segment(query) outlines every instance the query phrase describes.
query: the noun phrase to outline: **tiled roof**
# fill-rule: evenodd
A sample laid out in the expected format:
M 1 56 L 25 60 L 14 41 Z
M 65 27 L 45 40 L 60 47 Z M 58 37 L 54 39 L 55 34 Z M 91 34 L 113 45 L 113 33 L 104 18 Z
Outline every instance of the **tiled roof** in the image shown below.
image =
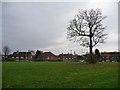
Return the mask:
M 13 56 L 20 57 L 26 57 L 33 54 L 30 53 L 32 52 L 15 52 L 14 51 Z
M 53 54 L 54 53 L 49 52 L 45 52 L 41 55 L 44 56 L 55 56 L 53 57 L 57 56 Z

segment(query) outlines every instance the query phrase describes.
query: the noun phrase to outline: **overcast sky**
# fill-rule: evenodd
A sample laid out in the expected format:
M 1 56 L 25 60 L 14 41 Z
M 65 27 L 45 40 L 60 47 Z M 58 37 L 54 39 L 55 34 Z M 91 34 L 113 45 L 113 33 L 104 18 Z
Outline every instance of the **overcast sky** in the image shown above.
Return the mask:
M 88 10 L 92 8 L 94 9 L 99 8 L 102 10 L 103 16 L 107 16 L 107 18 L 103 20 L 103 25 L 108 27 L 107 28 L 105 32 L 108 33 L 108 39 L 107 39 L 105 44 L 100 44 L 93 49 L 93 50 L 97 48 L 101 51 L 117 51 L 118 49 L 118 3 L 116 2 L 92 2 L 88 1 L 90 2 L 3 2 L 2 5 L 2 45 L 4 46 L 6 45 L 10 47 L 11 51 L 12 52 L 18 50 L 24 51 L 31 50 L 37 50 L 37 49 L 45 51 L 51 51 L 55 54 L 66 53 L 70 52 L 70 50 L 74 51 L 78 54 L 82 54 L 88 51 L 88 48 L 85 48 L 79 45 L 79 43 L 74 43 L 70 41 L 66 38 L 67 36 L 67 29 L 66 29 L 69 23 L 69 21 L 73 19 L 76 14 L 78 14 L 79 9 L 83 10 L 84 9 L 88 9 Z

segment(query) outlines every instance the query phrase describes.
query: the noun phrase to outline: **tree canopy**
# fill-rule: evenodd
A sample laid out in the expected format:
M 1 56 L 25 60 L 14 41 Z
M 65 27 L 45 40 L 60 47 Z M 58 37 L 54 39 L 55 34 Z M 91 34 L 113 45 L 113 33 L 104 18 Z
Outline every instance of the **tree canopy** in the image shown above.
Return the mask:
M 95 9 L 97 10 L 92 9 L 91 10 L 87 10 L 79 11 L 79 14 L 75 15 L 74 19 L 70 21 L 69 25 L 67 29 L 68 29 L 67 35 L 69 40 L 73 40 L 79 42 L 80 44 L 81 45 L 85 47 L 89 47 L 90 53 L 91 54 L 93 53 L 92 48 L 93 50 L 93 47 L 100 43 L 104 43 L 107 35 L 108 34 L 104 33 L 104 31 L 106 28 L 106 26 L 103 26 L 102 22 L 104 18 L 105 20 L 106 16 L 102 16 L 102 13 L 100 9 Z

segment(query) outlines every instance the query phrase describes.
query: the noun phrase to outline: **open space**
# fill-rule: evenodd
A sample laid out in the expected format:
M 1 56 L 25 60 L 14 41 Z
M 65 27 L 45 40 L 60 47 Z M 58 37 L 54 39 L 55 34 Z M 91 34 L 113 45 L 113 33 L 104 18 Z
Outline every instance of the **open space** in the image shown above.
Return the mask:
M 56 1 L 48 2 L 31 2 L 28 0 L 24 2 L 24 0 L 18 0 L 18 2 L 13 2 L 16 0 L 2 0 L 0 5 L 2 9 L 0 10 L 2 14 L 1 15 L 1 31 L 0 35 L 1 37 L 0 42 L 3 44 L 0 44 L 1 49 L 0 52 L 0 88 L 34 88 L 94 88 L 118 88 L 120 85 L 118 79 L 118 71 L 119 73 L 118 67 L 120 64 L 120 51 L 118 47 L 120 40 L 118 40 L 118 36 L 120 36 L 120 33 L 118 33 L 119 25 L 118 21 L 120 14 L 120 5 L 118 5 L 118 0 L 112 1 L 112 0 L 104 2 L 106 0 L 91 0 L 93 1 L 87 0 L 85 2 L 81 2 L 77 0 L 74 2 L 70 2 L 65 0 L 61 2 L 60 0 Z
M 2 63 L 3 75 L 2 80 L 3 88 L 117 88 L 118 86 L 118 63 L 116 62 L 103 62 L 95 64 L 90 64 L 78 62 L 4 62 Z

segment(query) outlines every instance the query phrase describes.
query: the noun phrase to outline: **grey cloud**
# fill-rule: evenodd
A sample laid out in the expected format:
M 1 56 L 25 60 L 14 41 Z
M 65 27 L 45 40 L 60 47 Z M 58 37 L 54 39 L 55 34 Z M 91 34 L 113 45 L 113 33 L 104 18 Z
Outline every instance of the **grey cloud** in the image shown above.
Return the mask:
M 3 23 L 2 21 L 3 27 L 3 45 L 9 45 L 13 52 L 14 51 L 18 49 L 21 50 L 37 49 L 50 50 L 55 52 L 56 53 L 63 52 L 67 52 L 72 49 L 77 50 L 75 51 L 79 52 L 81 47 L 78 46 L 66 40 L 67 29 L 68 23 L 76 13 L 80 9 L 88 8 L 89 9 L 91 8 L 89 4 L 89 3 L 65 3 L 59 2 L 60 3 L 51 2 L 42 3 L 44 2 L 35 3 L 27 2 L 28 3 L 16 2 L 4 2 L 2 7 L 3 9 L 2 13 Z M 113 33 L 116 35 L 117 28 L 116 27 L 116 17 L 114 13 L 112 14 L 108 14 L 112 12 L 109 11 L 108 13 L 107 11 L 103 13 L 106 14 L 107 14 L 109 18 L 104 22 L 108 27 L 109 31 L 110 29 L 110 34 Z M 115 19 L 112 23 L 112 21 L 115 17 Z M 116 7 L 113 4 L 114 8 Z M 115 31 L 112 30 L 114 29 Z

